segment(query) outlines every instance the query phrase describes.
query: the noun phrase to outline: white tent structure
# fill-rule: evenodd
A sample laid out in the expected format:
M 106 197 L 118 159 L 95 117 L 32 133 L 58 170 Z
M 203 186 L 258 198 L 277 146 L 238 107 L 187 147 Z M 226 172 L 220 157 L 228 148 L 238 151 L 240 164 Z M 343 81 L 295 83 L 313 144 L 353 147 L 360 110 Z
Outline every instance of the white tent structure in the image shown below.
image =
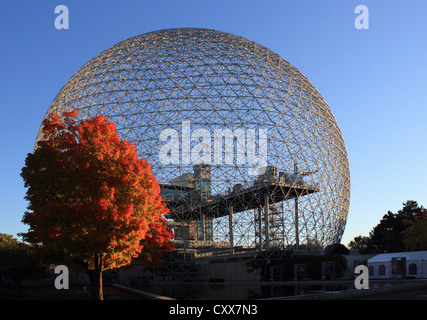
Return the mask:
M 427 251 L 417 251 L 413 252 L 402 252 L 379 254 L 367 260 L 369 271 L 369 277 L 372 279 L 390 279 L 394 278 L 398 279 L 409 278 L 427 278 Z

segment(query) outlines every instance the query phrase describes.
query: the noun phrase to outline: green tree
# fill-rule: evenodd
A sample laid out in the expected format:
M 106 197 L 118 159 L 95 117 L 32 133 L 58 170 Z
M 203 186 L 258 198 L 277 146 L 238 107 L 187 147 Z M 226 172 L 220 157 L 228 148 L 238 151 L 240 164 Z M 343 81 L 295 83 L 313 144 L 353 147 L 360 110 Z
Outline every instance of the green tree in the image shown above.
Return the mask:
M 389 211 L 387 213 L 373 229 L 369 234 L 369 237 L 365 237 L 359 236 L 349 243 L 349 247 L 361 250 L 361 253 L 383 253 L 396 252 L 408 250 L 409 246 L 405 245 L 404 239 L 405 235 L 409 242 L 413 243 L 415 240 L 410 240 L 410 234 L 415 233 L 422 233 L 422 225 L 417 224 L 411 228 L 413 229 L 406 232 L 406 231 L 415 221 L 417 216 L 420 216 L 425 210 L 423 207 L 418 205 L 417 201 L 409 200 L 403 204 L 403 208 L 396 213 Z M 419 247 L 419 243 L 415 246 Z
M 18 246 L 19 244 L 18 240 L 11 235 L 2 233 L 0 233 L 0 250 L 7 249 L 5 248 L 10 248 Z
M 0 279 L 3 277 L 11 279 L 17 288 L 19 293 L 22 294 L 22 285 L 23 281 L 40 278 L 44 273 L 44 269 L 35 251 L 35 248 L 26 244 L 20 242 L 11 235 L 5 234 L 0 234 Z
M 416 216 L 421 213 L 424 209 L 423 207 L 418 205 L 417 201 L 409 200 L 405 203 L 403 203 L 403 208 L 395 214 L 390 211 L 384 216 L 378 225 L 374 228 L 370 234 L 370 246 L 371 244 L 377 253 L 383 253 L 404 251 L 406 250 L 403 239 L 403 231 L 407 228 L 409 223 L 413 222 Z
M 359 253 L 363 254 L 372 253 L 373 250 L 371 245 L 370 244 L 370 238 L 366 236 L 364 236 L 358 235 L 360 236 L 356 236 L 348 245 L 349 248 L 352 249 L 358 249 L 359 251 Z
M 427 209 L 425 209 L 416 215 L 414 221 L 407 221 L 407 228 L 403 232 L 403 238 L 404 244 L 406 251 L 420 251 L 427 250 Z

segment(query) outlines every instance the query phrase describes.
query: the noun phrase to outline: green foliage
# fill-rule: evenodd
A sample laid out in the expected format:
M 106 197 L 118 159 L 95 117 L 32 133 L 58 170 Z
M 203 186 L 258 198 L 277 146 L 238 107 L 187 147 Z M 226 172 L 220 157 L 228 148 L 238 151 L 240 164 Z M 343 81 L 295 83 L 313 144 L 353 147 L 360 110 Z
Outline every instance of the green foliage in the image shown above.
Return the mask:
M 44 273 L 44 269 L 41 264 L 36 252 L 36 248 L 33 247 L 20 242 L 11 235 L 4 234 L 0 234 L 0 276 L 3 276 L 12 280 L 16 286 L 21 286 L 24 280 L 30 280 L 40 278 Z
M 349 253 L 349 249 L 345 246 L 340 243 L 341 244 L 337 244 L 329 246 L 325 248 L 325 252 L 329 254 L 335 254 L 348 255 Z
M 422 213 L 417 215 L 414 221 L 407 221 L 407 228 L 402 232 L 404 244 L 407 251 L 422 251 L 427 250 L 427 210 L 424 210 Z
M 425 223 L 427 215 L 427 211 L 415 201 L 410 200 L 403 204 L 403 208 L 396 213 L 388 211 L 370 233 L 368 237 L 357 236 L 349 244 L 350 249 L 359 249 L 361 253 L 384 253 L 410 251 L 427 250 L 427 223 Z
M 362 236 L 358 235 L 360 236 L 356 236 L 348 245 L 350 249 L 358 249 L 360 254 L 366 254 L 371 253 L 370 242 L 370 238 L 366 236 Z

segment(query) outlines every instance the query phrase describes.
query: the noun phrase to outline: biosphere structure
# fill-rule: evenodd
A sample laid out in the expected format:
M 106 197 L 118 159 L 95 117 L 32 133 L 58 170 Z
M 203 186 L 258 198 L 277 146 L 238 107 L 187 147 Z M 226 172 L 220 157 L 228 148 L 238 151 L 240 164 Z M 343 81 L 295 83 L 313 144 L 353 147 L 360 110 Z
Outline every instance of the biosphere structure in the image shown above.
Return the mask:
M 82 119 L 102 114 L 115 123 L 121 137 L 135 143 L 138 153 L 149 162 L 160 185 L 163 198 L 170 208 L 167 220 L 176 235 L 174 241 L 177 251 L 189 252 L 194 256 L 214 257 L 223 254 L 235 255 L 286 248 L 307 249 L 322 248 L 339 242 L 344 230 L 349 209 L 350 189 L 349 165 L 345 146 L 339 127 L 329 107 L 315 87 L 290 63 L 265 47 L 239 36 L 214 30 L 185 28 L 162 30 L 139 35 L 114 45 L 88 62 L 66 83 L 49 108 L 47 114 L 77 108 Z

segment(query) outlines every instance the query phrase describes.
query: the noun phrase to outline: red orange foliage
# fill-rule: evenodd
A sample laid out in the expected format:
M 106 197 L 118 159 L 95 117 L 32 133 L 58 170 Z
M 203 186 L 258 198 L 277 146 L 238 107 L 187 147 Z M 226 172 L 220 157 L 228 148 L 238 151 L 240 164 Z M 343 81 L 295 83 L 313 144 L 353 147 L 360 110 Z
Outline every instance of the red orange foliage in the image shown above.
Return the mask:
M 172 237 L 163 217 L 168 211 L 159 194 L 160 188 L 147 162 L 138 156 L 134 145 L 119 138 L 114 123 L 100 116 L 76 123 L 77 109 L 63 114 L 62 118 L 53 112 L 43 123 L 43 134 L 45 139 L 38 142 L 38 147 L 33 154 L 28 154 L 25 165 L 21 174 L 28 189 L 25 197 L 29 202 L 28 211 L 24 214 L 23 222 L 29 225 L 29 231 L 23 235 L 25 240 L 32 243 L 39 243 L 52 250 L 85 262 L 90 269 L 96 268 L 97 258 L 102 258 L 101 271 L 129 264 L 133 258 L 142 253 L 145 263 L 159 263 L 160 252 L 174 250 L 169 242 Z

